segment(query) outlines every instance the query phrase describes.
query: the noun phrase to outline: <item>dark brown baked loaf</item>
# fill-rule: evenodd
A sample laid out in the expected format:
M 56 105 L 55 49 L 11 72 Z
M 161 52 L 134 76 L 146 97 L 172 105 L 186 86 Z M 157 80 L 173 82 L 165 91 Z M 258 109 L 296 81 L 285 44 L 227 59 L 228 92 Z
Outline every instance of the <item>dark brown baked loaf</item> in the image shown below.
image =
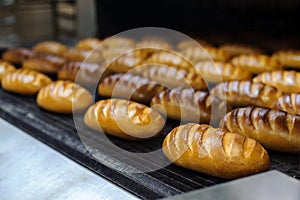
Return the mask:
M 37 44 L 32 48 L 34 52 L 46 54 L 49 54 L 57 56 L 63 56 L 63 54 L 69 49 L 64 44 L 54 41 L 45 41 Z
M 204 123 L 214 123 L 219 121 L 223 116 L 230 108 L 222 101 L 216 97 L 211 96 L 208 92 L 200 91 L 196 91 L 191 88 L 175 88 L 170 90 L 166 90 L 159 93 L 152 99 L 151 103 L 151 107 L 155 108 L 159 104 L 158 111 L 159 111 L 160 107 L 163 107 L 168 117 L 178 120 L 187 122 Z
M 211 94 L 218 97 L 233 106 L 247 106 L 251 105 L 261 107 L 272 108 L 277 100 L 283 93 L 274 87 L 270 86 L 260 83 L 253 83 L 250 81 L 230 81 L 228 82 L 220 83 L 212 89 Z
M 273 71 L 262 73 L 256 76 L 253 80 L 253 82 L 266 84 L 271 85 L 286 93 L 293 93 L 300 92 L 300 73 L 295 71 L 278 70 L 274 70 L 276 71 Z
M 282 65 L 286 66 L 299 68 L 300 66 L 300 50 L 297 50 L 290 49 L 286 50 L 281 50 L 276 52 L 271 56 L 275 59 L 279 61 Z
M 289 113 L 294 114 L 300 115 L 300 94 L 298 93 L 293 93 L 289 94 L 285 94 L 278 98 L 273 107 L 273 109 L 276 109 L 284 111 Z
M 2 58 L 2 60 L 9 62 L 13 64 L 21 65 L 23 62 L 25 60 L 33 56 L 34 55 L 33 51 L 30 50 L 25 48 L 12 48 L 14 49 L 10 49 L 3 53 Z
M 115 74 L 105 78 L 99 85 L 98 90 L 98 94 L 102 96 L 118 98 L 130 99 L 134 101 L 145 103 L 149 103 L 153 97 L 153 96 L 162 91 L 166 89 L 165 87 L 152 81 L 152 82 L 148 79 L 138 75 L 128 74 Z
M 145 105 L 130 101 L 119 99 L 109 99 L 105 100 L 99 100 L 96 104 L 91 106 L 86 113 L 84 117 L 84 121 L 87 126 L 93 129 L 115 136 L 125 139 L 130 140 L 141 140 L 150 138 L 155 137 L 161 134 L 164 129 L 165 121 L 160 114 Z
M 12 72 L 16 70 L 15 66 L 14 66 L 8 62 L 0 60 L 0 82 L 2 78 L 5 73 L 7 73 Z
M 264 108 L 247 107 L 245 108 L 239 108 L 232 111 L 226 114 L 220 126 L 228 130 L 228 131 L 238 133 L 254 139 L 261 143 L 265 148 L 269 149 L 283 152 L 296 153 L 300 153 L 300 116 L 286 113 L 281 111 L 276 110 L 272 110 Z
M 268 154 L 264 148 L 259 143 L 252 139 L 238 134 L 229 132 L 222 129 L 216 129 L 204 124 L 201 125 L 191 123 L 177 127 L 170 132 L 166 137 L 163 144 L 163 151 L 169 160 L 180 166 L 207 174 L 227 179 L 237 178 L 265 171 L 269 169 L 270 162 Z

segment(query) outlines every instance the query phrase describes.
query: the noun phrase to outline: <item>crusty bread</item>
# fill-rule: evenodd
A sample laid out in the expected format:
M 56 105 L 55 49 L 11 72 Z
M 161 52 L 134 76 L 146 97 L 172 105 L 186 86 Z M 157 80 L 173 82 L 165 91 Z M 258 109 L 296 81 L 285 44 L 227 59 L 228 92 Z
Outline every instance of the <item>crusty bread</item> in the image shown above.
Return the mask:
M 28 49 L 24 48 L 12 48 L 14 49 L 10 49 L 3 53 L 2 58 L 5 61 L 9 62 L 13 64 L 21 65 L 23 62 L 25 60 L 33 56 L 34 54 L 34 52 Z
M 164 51 L 168 50 L 172 50 L 173 48 L 173 46 L 168 42 L 160 38 L 153 38 L 149 37 L 151 38 L 145 38 L 138 42 L 136 44 L 135 48 L 137 49 L 141 49 L 142 51 L 151 53 L 156 52 Z
M 132 38 L 120 36 L 113 36 L 111 37 L 105 38 L 102 42 L 103 45 L 107 48 L 112 48 L 129 47 L 134 47 L 135 43 L 135 39 L 134 41 Z
M 98 83 L 100 81 L 111 73 L 110 71 L 99 65 L 94 63 L 78 62 L 68 62 L 70 63 L 65 63 L 63 67 L 59 70 L 58 75 L 58 79 L 65 80 L 69 80 L 74 82 L 76 79 L 76 83 L 86 86 L 96 86 Z
M 257 74 L 263 72 L 279 69 L 283 68 L 282 67 L 282 66 L 277 60 L 272 58 L 267 55 L 261 54 L 244 54 L 237 56 L 232 59 L 231 62 L 235 67 L 238 67 L 242 69 L 242 70 L 246 70 L 252 73 Z
M 17 70 L 9 73 L 5 73 L 1 80 L 2 88 L 5 90 L 21 94 L 30 95 L 36 94 L 43 86 L 47 85 L 53 81 L 47 76 L 41 73 L 39 73 L 33 70 L 23 69 L 19 69 Z
M 100 52 L 96 51 L 92 51 L 77 49 L 69 49 L 68 51 L 63 54 L 63 56 L 67 61 L 72 62 L 80 62 L 97 63 L 101 63 L 103 59 L 102 58 Z
M 154 97 L 151 102 L 151 106 L 158 109 L 159 112 L 162 105 L 168 117 L 178 120 L 187 122 L 204 123 L 214 123 L 219 121 L 223 116 L 230 108 L 222 101 L 216 97 L 211 96 L 208 92 L 200 91 L 196 91 L 191 88 L 174 88 L 176 89 L 166 90 L 161 92 Z
M 50 74 L 54 74 L 58 72 L 65 62 L 66 61 L 62 58 L 61 57 L 55 56 L 48 54 L 49 55 L 43 54 L 38 54 L 40 55 L 36 55 L 23 61 L 23 68 L 28 69 L 35 70 L 43 73 Z
M 131 53 L 127 54 L 124 54 L 119 57 L 112 57 L 108 59 L 106 59 L 106 65 L 108 69 L 114 72 L 119 73 L 125 73 L 131 70 L 137 66 L 142 64 L 144 61 L 144 57 L 131 54 Z
M 220 83 L 212 89 L 211 94 L 220 98 L 225 101 L 230 105 L 235 106 L 247 106 L 251 105 L 261 107 L 272 108 L 277 100 L 283 93 L 274 87 L 270 86 L 260 83 L 253 83 L 250 81 L 230 81 L 228 82 Z
M 282 152 L 300 153 L 300 116 L 291 114 L 277 110 L 272 110 L 264 108 L 247 107 L 245 108 L 239 108 L 232 111 L 226 114 L 220 126 L 226 129 L 231 132 L 241 134 L 254 139 L 261 143 L 265 148 Z
M 38 94 L 37 99 L 37 104 L 44 109 L 47 110 L 58 113 L 68 114 L 74 112 L 81 111 L 85 109 L 92 104 L 93 98 L 91 94 L 87 90 L 80 86 L 69 81 L 63 81 L 59 80 L 55 82 L 50 84 L 49 84 L 41 89 Z
M 101 42 L 102 41 L 97 38 L 83 38 L 85 39 L 81 39 L 78 43 L 77 41 L 76 48 L 78 49 L 90 51 L 91 50 L 97 49 L 98 45 L 99 46 Z
M 59 42 L 53 41 L 45 41 L 37 44 L 32 48 L 34 52 L 46 54 L 49 54 L 57 56 L 63 56 L 64 53 L 67 52 L 68 48 L 67 46 Z
M 199 38 L 195 38 L 197 39 L 185 39 L 179 42 L 178 42 L 177 46 L 176 46 L 179 51 L 181 51 L 187 48 L 195 46 L 209 46 L 209 44 L 205 41 Z
M 298 93 L 293 93 L 289 94 L 285 94 L 278 98 L 273 107 L 273 109 L 276 109 L 284 111 L 289 113 L 294 114 L 300 115 L 300 94 Z
M 270 163 L 268 154 L 264 148 L 259 143 L 254 140 L 244 136 L 226 131 L 222 129 L 216 129 L 204 124 L 201 125 L 191 123 L 177 127 L 170 132 L 166 137 L 163 144 L 163 151 L 169 160 L 180 166 L 207 174 L 227 179 L 237 178 L 257 173 L 268 170 Z
M 153 96 L 162 91 L 166 89 L 165 87 L 158 84 L 138 75 L 128 74 L 116 74 L 106 77 L 99 85 L 98 90 L 98 94 L 104 96 L 109 97 L 120 98 L 131 99 L 131 100 L 143 103 L 149 103 L 153 97 Z
M 286 50 L 281 50 L 276 52 L 271 56 L 275 59 L 279 61 L 282 65 L 286 66 L 299 68 L 300 66 L 300 50 L 297 50 L 290 49 Z
M 202 62 L 198 62 L 195 67 L 195 68 L 199 70 L 204 79 L 209 82 L 214 82 L 214 83 L 226 81 L 237 80 L 247 80 L 251 79 L 252 74 L 245 70 L 243 70 L 234 66 L 230 63 L 218 62 L 204 61 Z
M 169 88 L 182 87 L 180 86 L 187 87 L 191 87 L 195 89 L 207 89 L 207 85 L 205 81 L 197 70 L 193 69 L 194 68 L 188 69 L 171 67 L 164 65 L 156 65 L 152 64 L 154 65 L 143 65 L 135 68 L 132 72 L 133 73 L 141 75 L 147 78 L 165 86 Z
M 220 49 L 231 54 L 232 56 L 236 56 L 242 54 L 258 54 L 262 52 L 260 49 L 249 45 L 234 43 L 227 43 L 222 45 L 218 48 Z
M 96 104 L 91 106 L 86 113 L 84 117 L 84 121 L 87 126 L 95 130 L 102 131 L 110 135 L 116 136 L 124 139 L 131 140 L 141 140 L 151 138 L 159 135 L 163 131 L 165 122 L 161 115 L 152 109 L 142 104 L 136 103 L 136 102 L 119 99 L 108 99 L 106 100 L 99 100 Z
M 16 70 L 15 66 L 14 66 L 8 62 L 0 60 L 0 82 L 2 78 L 5 73 L 9 73 L 14 71 Z
M 278 70 L 274 70 L 276 71 L 273 71 L 262 73 L 256 76 L 253 80 L 253 82 L 266 84 L 271 85 L 286 93 L 293 93 L 300 92 L 300 73 L 295 71 Z

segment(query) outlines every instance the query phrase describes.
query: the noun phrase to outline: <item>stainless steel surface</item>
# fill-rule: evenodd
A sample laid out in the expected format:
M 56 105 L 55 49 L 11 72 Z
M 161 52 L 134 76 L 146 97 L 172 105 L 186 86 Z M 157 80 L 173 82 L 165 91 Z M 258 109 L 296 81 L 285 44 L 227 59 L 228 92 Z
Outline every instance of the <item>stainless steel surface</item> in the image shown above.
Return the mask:
M 171 198 L 168 198 L 168 200 L 194 199 L 209 200 L 300 200 L 300 183 L 298 180 L 288 176 L 280 172 L 274 170 L 268 172 L 244 178 L 215 186 L 205 189 L 195 191 L 180 195 L 175 196 Z
M 137 199 L 136 197 L 108 181 L 102 178 L 60 154 L 54 150 L 23 132 L 0 118 L 0 199 L 3 200 L 28 200 L 39 200 L 44 199 L 51 200 L 70 199 L 75 200 L 82 199 L 86 200 L 89 199 L 97 200 L 95 199 Z

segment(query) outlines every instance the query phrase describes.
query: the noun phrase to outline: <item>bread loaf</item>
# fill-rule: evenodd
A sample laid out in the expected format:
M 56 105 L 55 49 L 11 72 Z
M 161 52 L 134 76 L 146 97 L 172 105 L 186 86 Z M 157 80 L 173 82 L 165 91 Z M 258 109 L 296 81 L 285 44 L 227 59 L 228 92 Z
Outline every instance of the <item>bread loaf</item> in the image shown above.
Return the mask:
M 233 56 L 236 56 L 242 54 L 258 54 L 262 52 L 263 51 L 255 47 L 248 45 L 242 44 L 228 43 L 220 46 L 219 49 L 229 53 Z
M 234 66 L 243 69 L 241 70 L 246 70 L 250 72 L 255 74 L 268 71 L 274 70 L 282 68 L 282 65 L 276 60 L 266 55 L 262 54 L 243 54 L 238 56 L 237 56 L 232 59 L 231 62 Z
M 114 72 L 119 73 L 125 73 L 131 70 L 137 66 L 142 64 L 144 61 L 144 57 L 130 54 L 125 54 L 118 57 L 114 57 L 106 60 L 106 65 L 108 69 Z
M 180 52 L 181 51 L 187 48 L 195 46 L 209 46 L 209 44 L 205 41 L 201 39 L 197 38 L 195 39 L 185 39 L 181 41 L 177 44 L 177 48 Z
M 33 47 L 33 51 L 38 53 L 49 54 L 57 56 L 63 56 L 64 53 L 68 50 L 67 46 L 66 46 L 61 43 L 53 41 L 44 41 L 39 43 L 34 46 Z
M 102 44 L 107 48 L 112 48 L 129 47 L 134 47 L 135 43 L 136 42 L 132 39 L 128 37 L 118 36 L 111 36 L 113 37 L 109 37 L 102 41 Z
M 299 68 L 300 66 L 300 50 L 296 50 L 291 49 L 287 50 L 281 50 L 276 52 L 271 56 L 275 59 L 279 61 L 282 65 L 286 66 Z
M 251 73 L 245 70 L 243 70 L 234 66 L 230 63 L 218 62 L 204 61 L 202 62 L 198 62 L 195 67 L 195 68 L 199 70 L 204 79 L 209 82 L 215 82 L 213 83 L 219 82 L 235 80 L 247 80 L 251 79 Z
M 225 101 L 230 105 L 235 106 L 247 106 L 251 105 L 261 107 L 272 108 L 277 100 L 283 93 L 274 87 L 270 86 L 260 83 L 253 83 L 250 81 L 230 81 L 228 82 L 220 83 L 212 89 L 211 94 L 220 98 Z
M 274 70 L 276 71 L 273 71 L 262 73 L 256 76 L 253 80 L 253 82 L 266 84 L 271 85 L 286 93 L 295 93 L 300 92 L 300 73 L 295 71 L 278 70 Z
M 49 84 L 41 89 L 38 94 L 37 99 L 37 104 L 42 108 L 46 110 L 58 113 L 67 114 L 74 112 L 82 111 L 92 104 L 93 98 L 87 90 L 80 86 L 69 81 L 63 81 L 59 80 L 55 82 L 50 84 Z
M 164 51 L 168 50 L 172 50 L 173 48 L 171 44 L 164 40 L 160 38 L 145 38 L 138 42 L 137 41 L 135 48 L 137 49 L 141 49 L 142 51 L 151 53 L 156 52 Z
M 165 122 L 161 115 L 152 109 L 142 104 L 136 103 L 136 102 L 118 99 L 108 99 L 106 100 L 100 100 L 94 105 L 89 108 L 84 117 L 84 121 L 87 126 L 95 130 L 102 131 L 108 134 L 125 139 L 130 140 L 141 140 L 151 138 L 159 135 L 163 131 Z
M 96 51 L 92 51 L 77 49 L 69 49 L 68 51 L 63 54 L 63 56 L 67 61 L 72 62 L 81 62 L 96 63 L 98 64 L 102 62 L 103 60 L 101 56 L 100 52 Z
M 77 50 L 78 49 L 90 51 L 95 49 L 96 51 L 98 46 L 99 48 L 99 46 L 101 42 L 102 41 L 97 38 L 83 38 L 85 39 L 81 39 L 76 45 Z
M 294 114 L 300 115 L 300 94 L 298 93 L 293 93 L 289 94 L 285 94 L 278 98 L 273 107 L 273 109 L 276 109 L 284 111 L 289 113 Z
M 18 70 L 10 72 L 11 73 L 5 73 L 1 81 L 2 87 L 3 89 L 8 91 L 26 95 L 32 95 L 37 93 L 43 86 L 47 85 L 53 81 L 47 76 L 41 73 L 39 73 L 33 70 L 23 69 L 18 69 Z
M 214 176 L 229 179 L 237 178 L 257 173 L 268 170 L 270 163 L 268 154 L 264 148 L 259 143 L 254 140 L 244 136 L 226 131 L 222 129 L 216 129 L 204 124 L 201 125 L 191 123 L 177 127 L 170 132 L 166 137 L 163 144 L 163 151 L 169 160 L 182 167 L 190 169 Z
M 226 114 L 220 126 L 228 130 L 228 131 L 237 133 L 254 139 L 264 146 L 265 148 L 282 152 L 296 153 L 300 153 L 300 116 L 286 113 L 281 111 L 276 110 L 272 110 L 264 108 L 247 107 L 245 108 L 239 108 L 232 111 Z
M 5 73 L 7 73 L 12 72 L 16 70 L 16 68 L 11 64 L 9 62 L 3 61 L 0 60 L 0 82 L 2 78 Z
M 24 48 L 12 48 L 14 49 L 10 49 L 3 53 L 2 58 L 5 61 L 9 62 L 13 64 L 21 65 L 23 62 L 25 60 L 33 56 L 34 54 L 31 50 Z
M 189 122 L 202 123 L 213 123 L 218 122 L 223 116 L 230 108 L 222 101 L 216 97 L 211 96 L 208 92 L 200 91 L 196 91 L 191 88 L 175 88 L 170 90 L 166 90 L 159 93 L 153 98 L 150 105 L 154 108 L 158 105 L 163 107 L 168 117 L 181 121 Z M 157 107 L 158 109 L 161 107 Z
M 162 91 L 165 90 L 165 87 L 158 84 L 138 75 L 128 74 L 115 74 L 105 78 L 99 85 L 98 90 L 98 94 L 102 96 L 118 98 L 131 99 L 131 100 L 143 103 L 149 103 L 153 96 Z

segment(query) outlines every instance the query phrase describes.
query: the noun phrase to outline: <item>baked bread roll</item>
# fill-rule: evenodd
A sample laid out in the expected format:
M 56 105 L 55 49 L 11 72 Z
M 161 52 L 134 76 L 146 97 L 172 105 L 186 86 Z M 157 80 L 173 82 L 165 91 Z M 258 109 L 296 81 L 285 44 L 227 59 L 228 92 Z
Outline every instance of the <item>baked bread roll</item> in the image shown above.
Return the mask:
M 93 103 L 93 98 L 91 94 L 87 90 L 80 86 L 70 81 L 66 81 L 58 80 L 58 81 L 51 83 L 41 89 L 38 94 L 37 99 L 37 104 L 42 108 L 46 110 L 58 113 L 67 114 L 84 110 Z
M 203 46 L 203 48 L 198 46 L 191 46 L 181 50 L 180 52 L 183 56 L 185 58 L 190 61 L 196 62 L 203 61 L 213 60 L 216 61 L 220 61 L 224 62 L 228 60 L 231 56 L 230 54 L 224 51 L 214 47 L 210 46 Z
M 84 121 L 87 126 L 95 130 L 102 131 L 108 134 L 125 139 L 130 140 L 141 140 L 150 138 L 158 136 L 163 131 L 165 122 L 161 115 L 152 109 L 142 104 L 136 103 L 136 102 L 118 99 L 108 99 L 106 100 L 100 100 L 94 105 L 89 108 L 84 117 Z
M 201 125 L 190 123 L 175 128 L 167 135 L 163 143 L 163 151 L 167 158 L 179 166 L 214 176 L 229 179 L 237 178 L 250 175 L 268 170 L 270 165 L 270 160 L 267 152 L 259 143 L 252 139 L 235 133 L 232 133 L 222 129 L 216 129 L 204 124 Z
M 97 64 L 92 63 L 80 62 L 72 62 L 68 63 L 65 63 L 63 67 L 59 70 L 58 75 L 58 79 L 65 80 L 69 80 L 85 86 L 96 86 L 98 83 L 100 81 L 111 73 L 110 71 L 101 66 Z
M 189 61 L 184 58 L 179 54 L 175 52 L 164 51 L 160 51 L 151 55 L 145 62 L 145 63 L 154 64 L 159 64 L 171 66 L 182 68 L 191 68 L 194 66 Z
M 166 41 L 160 38 L 153 38 L 149 37 L 151 38 L 147 38 L 140 40 L 142 41 L 137 42 L 135 48 L 137 49 L 141 49 L 142 51 L 151 53 L 158 52 L 162 51 L 171 50 L 173 49 L 172 45 Z
M 143 65 L 138 67 L 137 67 L 130 73 L 133 73 L 141 75 L 151 80 L 156 82 L 169 88 L 184 87 L 191 87 L 195 89 L 207 89 L 207 85 L 205 81 L 200 74 L 195 70 L 191 68 L 192 69 L 187 69 L 171 67 L 163 65 Z
M 129 47 L 134 47 L 135 43 L 136 42 L 132 39 L 128 37 L 118 36 L 111 36 L 113 37 L 109 37 L 102 41 L 102 44 L 107 48 L 112 48 Z
M 236 56 L 242 54 L 258 54 L 263 52 L 259 49 L 255 47 L 249 45 L 241 44 L 228 43 L 220 46 L 219 49 L 220 49 L 231 54 L 232 56 Z
M 265 148 L 282 152 L 296 153 L 300 153 L 300 116 L 286 113 L 281 111 L 262 108 L 247 107 L 245 108 L 239 108 L 232 111 L 226 114 L 220 126 L 228 130 L 228 131 L 237 133 L 254 139 L 264 146 Z
M 54 74 L 58 72 L 65 62 L 65 61 L 63 58 L 55 56 L 48 54 L 40 54 L 32 57 L 23 61 L 23 68 L 27 69 L 34 70 L 44 73 L 49 74 Z
M 230 63 L 218 62 L 204 61 L 202 62 L 198 62 L 195 67 L 195 68 L 199 70 L 201 74 L 205 79 L 206 81 L 215 83 L 224 81 L 239 80 L 248 80 L 252 78 L 251 73 L 245 70 L 243 70 L 234 66 Z
M 300 115 L 300 94 L 298 93 L 292 93 L 290 94 L 285 94 L 278 98 L 274 106 L 273 105 L 273 109 L 276 109 L 284 111 L 289 113 L 294 114 Z
M 228 82 L 220 83 L 212 89 L 211 94 L 218 97 L 233 106 L 246 106 L 251 105 L 261 107 L 272 108 L 277 100 L 283 93 L 274 87 L 270 86 L 260 83 L 253 83 L 250 81 L 230 81 Z
M 295 71 L 276 70 L 274 71 L 262 73 L 256 76 L 253 80 L 253 82 L 258 83 L 262 83 L 266 84 L 271 85 L 286 93 L 295 93 L 300 92 L 300 73 Z
M 291 50 L 281 50 L 276 52 L 271 56 L 275 59 L 279 61 L 282 65 L 286 66 L 299 68 L 300 66 L 300 50 L 295 50 L 289 49 Z
M 108 68 L 110 70 L 116 73 L 125 73 L 131 70 L 137 66 L 141 65 L 144 61 L 144 57 L 133 55 L 130 52 L 129 54 L 125 54 L 120 56 L 121 57 L 107 59 L 106 61 L 106 65 Z
M 153 96 L 162 91 L 166 89 L 165 87 L 158 84 L 138 75 L 128 74 L 115 74 L 105 78 L 99 85 L 98 90 L 98 94 L 102 96 L 118 98 L 129 99 L 139 102 L 144 103 L 149 103 L 153 97 Z
M 13 48 L 15 49 L 10 49 L 3 53 L 2 58 L 3 61 L 6 61 L 13 64 L 21 65 L 23 61 L 33 56 L 34 55 L 33 51 L 30 50 L 25 48 Z
M 0 59 L 0 81 L 1 81 L 3 76 L 5 73 L 9 73 L 15 71 L 16 69 L 15 67 L 8 62 L 4 61 L 1 61 Z
M 195 39 L 186 39 L 179 42 L 176 47 L 177 47 L 178 50 L 181 51 L 192 46 L 209 46 L 209 44 L 205 41 L 201 39 L 197 38 Z
M 5 90 L 16 93 L 27 95 L 33 95 L 37 93 L 40 89 L 46 85 L 47 85 L 53 81 L 47 76 L 41 73 L 32 70 L 24 69 L 19 69 L 17 70 L 9 73 L 5 73 L 1 80 L 2 88 Z
M 232 59 L 231 62 L 234 66 L 243 69 L 241 70 L 246 70 L 250 72 L 255 74 L 264 72 L 278 69 L 282 68 L 282 65 L 276 60 L 266 55 L 262 54 L 243 54 L 238 56 L 237 56 Z
M 156 108 L 163 107 L 168 117 L 181 121 L 189 122 L 202 123 L 211 123 L 219 122 L 220 118 L 230 109 L 226 104 L 226 103 L 215 97 L 211 96 L 208 92 L 200 91 L 196 91 L 191 88 L 175 88 L 170 90 L 166 90 L 159 93 L 152 99 L 151 103 L 151 107 L 155 108 L 158 104 L 160 106 Z
M 98 48 L 101 42 L 102 41 L 97 38 L 84 38 L 86 39 L 81 39 L 76 45 L 76 47 L 77 49 L 90 51 L 96 49 L 97 51 L 97 46 Z
M 63 56 L 67 61 L 72 62 L 82 62 L 97 63 L 101 63 L 102 59 L 101 54 L 97 51 L 90 51 L 78 49 L 70 49 L 65 53 L 64 52 Z
M 44 41 L 39 43 L 34 46 L 33 47 L 33 51 L 38 53 L 49 54 L 57 56 L 63 56 L 64 53 L 67 52 L 68 49 L 67 46 L 66 46 L 61 43 L 53 41 Z

